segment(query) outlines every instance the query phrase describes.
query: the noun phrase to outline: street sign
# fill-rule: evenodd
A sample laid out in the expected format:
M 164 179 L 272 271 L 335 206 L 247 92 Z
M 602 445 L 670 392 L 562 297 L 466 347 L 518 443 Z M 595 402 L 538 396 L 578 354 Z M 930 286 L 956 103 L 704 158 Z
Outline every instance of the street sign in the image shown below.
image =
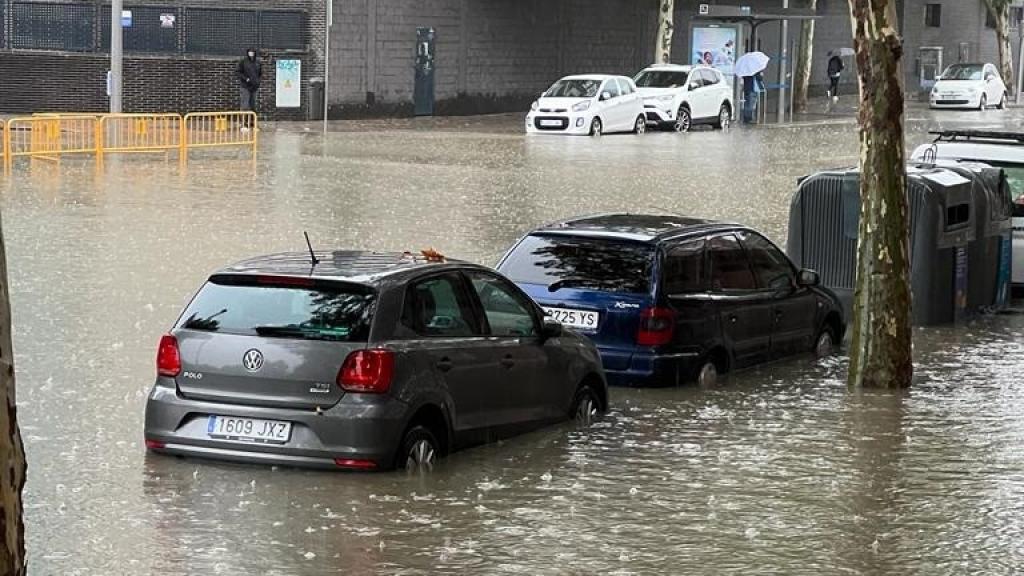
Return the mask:
M 699 7 L 699 14 L 702 15 L 708 15 L 709 13 L 709 5 L 707 4 L 700 4 Z
M 161 27 L 164 28 L 173 28 L 176 18 L 175 14 L 171 13 L 161 13 L 160 17 Z
M 276 60 L 276 108 L 296 108 L 301 106 L 301 60 L 293 59 Z
M 132 10 L 121 10 L 121 26 L 124 28 L 132 28 Z

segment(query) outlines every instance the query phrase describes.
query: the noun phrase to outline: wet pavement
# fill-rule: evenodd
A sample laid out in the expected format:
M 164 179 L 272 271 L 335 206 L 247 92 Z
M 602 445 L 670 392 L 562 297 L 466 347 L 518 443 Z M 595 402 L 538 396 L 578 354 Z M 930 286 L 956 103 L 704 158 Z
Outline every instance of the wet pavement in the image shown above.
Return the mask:
M 316 246 L 406 250 L 432 246 L 452 256 L 493 264 L 518 234 L 546 220 L 607 210 L 666 211 L 745 222 L 784 243 L 789 200 L 798 177 L 816 169 L 855 164 L 858 142 L 853 124 L 843 119 L 758 129 L 576 139 L 519 135 L 520 115 L 464 119 L 334 125 L 326 140 L 292 125 L 266 129 L 256 164 L 233 152 L 198 154 L 185 171 L 164 157 L 109 158 L 102 173 L 89 162 L 23 165 L 0 182 L 13 299 L 20 416 L 30 468 L 25 494 L 30 568 L 36 574 L 909 574 L 1013 574 L 1024 565 L 1024 315 L 980 317 L 961 326 L 915 330 L 916 386 L 908 392 L 849 392 L 844 384 L 845 358 L 799 358 L 732 375 L 716 389 L 612 390 L 612 413 L 588 431 L 562 426 L 456 454 L 431 475 L 329 473 L 222 464 L 145 455 L 141 435 L 144 402 L 153 378 L 156 344 L 205 275 L 226 262 L 265 252 L 304 249 L 302 230 L 308 230 Z M 925 130 L 939 125 L 1021 127 L 1024 111 L 944 113 L 910 110 L 908 147 L 926 141 Z

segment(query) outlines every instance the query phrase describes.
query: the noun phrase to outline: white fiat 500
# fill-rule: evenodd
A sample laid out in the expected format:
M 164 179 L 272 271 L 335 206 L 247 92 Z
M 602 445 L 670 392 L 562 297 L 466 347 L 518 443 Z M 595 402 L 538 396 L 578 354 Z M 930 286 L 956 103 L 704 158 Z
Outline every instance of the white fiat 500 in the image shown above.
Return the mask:
M 718 70 L 707 66 L 696 66 L 664 64 L 651 66 L 638 73 L 634 80 L 643 99 L 646 118 L 649 124 L 661 127 L 670 127 L 679 132 L 687 132 L 694 124 L 710 124 L 717 128 L 729 127 L 733 112 L 732 87 Z
M 542 133 L 588 135 L 599 136 L 604 133 L 617 132 L 644 133 L 646 125 L 642 102 L 632 81 L 628 77 L 603 75 L 577 75 L 564 77 L 556 82 L 535 101 L 526 117 L 525 125 L 527 133 Z
M 935 108 L 967 108 L 984 109 L 992 105 L 1002 110 L 1006 103 L 1006 87 L 995 66 L 991 64 L 969 63 L 960 63 L 949 66 L 936 81 L 930 94 L 930 107 Z

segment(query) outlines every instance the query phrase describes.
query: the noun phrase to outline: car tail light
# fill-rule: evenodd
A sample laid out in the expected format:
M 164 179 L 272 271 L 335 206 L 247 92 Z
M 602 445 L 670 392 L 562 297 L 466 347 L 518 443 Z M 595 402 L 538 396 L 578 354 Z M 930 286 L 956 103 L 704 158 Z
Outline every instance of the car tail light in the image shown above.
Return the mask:
M 344 390 L 351 392 L 378 393 L 385 393 L 389 390 L 393 374 L 394 362 L 394 353 L 388 350 L 372 349 L 352 352 L 345 360 L 338 374 L 337 383 Z
M 642 310 L 640 325 L 637 335 L 637 344 L 643 346 L 658 346 L 670 343 L 674 332 L 675 316 L 671 309 L 655 307 Z
M 149 439 L 145 439 L 145 445 L 147 449 L 154 450 L 165 449 L 165 443 L 160 441 Z
M 371 460 L 351 459 L 335 458 L 334 462 L 338 467 L 356 469 L 367 470 L 376 468 L 376 463 Z
M 160 341 L 158 349 L 157 362 L 157 371 L 160 376 L 173 377 L 178 376 L 181 370 L 181 363 L 177 340 L 174 336 L 169 334 L 163 336 Z

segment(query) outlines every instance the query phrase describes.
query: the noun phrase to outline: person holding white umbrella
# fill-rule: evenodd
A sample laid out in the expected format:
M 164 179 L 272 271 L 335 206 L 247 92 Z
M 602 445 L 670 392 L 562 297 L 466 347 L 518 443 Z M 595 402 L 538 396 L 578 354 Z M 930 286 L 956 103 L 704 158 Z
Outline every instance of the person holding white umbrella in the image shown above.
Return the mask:
M 735 62 L 734 73 L 743 79 L 743 111 L 742 118 L 744 123 L 752 123 L 756 113 L 758 94 L 764 91 L 762 73 L 766 68 L 770 58 L 762 52 L 757 51 L 744 54 Z

